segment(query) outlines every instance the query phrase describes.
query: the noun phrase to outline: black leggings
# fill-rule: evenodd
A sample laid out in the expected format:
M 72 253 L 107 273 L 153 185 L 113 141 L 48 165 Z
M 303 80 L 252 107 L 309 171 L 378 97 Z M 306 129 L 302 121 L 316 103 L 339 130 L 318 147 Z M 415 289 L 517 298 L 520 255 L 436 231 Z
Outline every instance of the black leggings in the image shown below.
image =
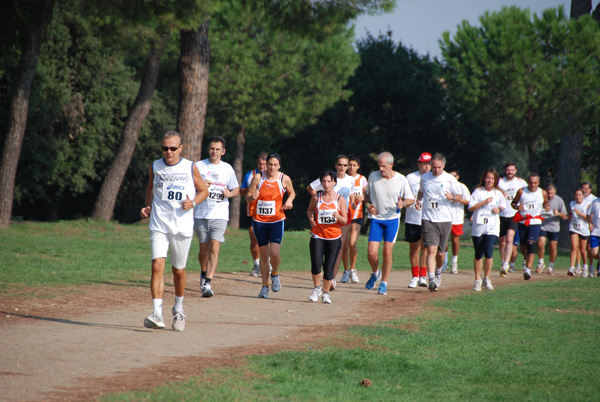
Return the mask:
M 313 237 L 311 237 L 309 246 L 311 258 L 311 273 L 314 275 L 320 275 L 323 266 L 323 276 L 325 280 L 333 280 L 333 269 L 342 244 L 341 238 L 331 240 L 327 240 Z
M 472 236 L 472 238 L 475 250 L 475 260 L 481 260 L 485 256 L 486 259 L 490 259 L 493 258 L 493 254 L 494 246 L 499 236 L 491 235 L 483 235 L 478 237 Z

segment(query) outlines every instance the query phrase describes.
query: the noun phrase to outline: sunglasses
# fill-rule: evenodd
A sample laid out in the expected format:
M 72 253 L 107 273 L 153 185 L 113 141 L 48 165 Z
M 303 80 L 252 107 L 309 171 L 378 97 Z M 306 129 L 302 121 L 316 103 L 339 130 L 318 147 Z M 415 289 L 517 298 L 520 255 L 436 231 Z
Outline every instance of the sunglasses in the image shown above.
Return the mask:
M 178 150 L 181 146 L 181 145 L 177 147 L 163 147 L 165 146 L 161 147 L 161 148 L 163 152 L 167 152 L 169 150 L 172 152 L 174 152 Z

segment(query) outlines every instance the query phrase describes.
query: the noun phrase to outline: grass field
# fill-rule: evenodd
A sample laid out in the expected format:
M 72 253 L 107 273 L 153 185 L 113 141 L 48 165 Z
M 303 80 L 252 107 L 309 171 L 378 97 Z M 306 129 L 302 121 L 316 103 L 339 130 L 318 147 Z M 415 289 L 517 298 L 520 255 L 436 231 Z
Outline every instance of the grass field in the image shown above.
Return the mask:
M 544 400 L 571 401 L 598 400 L 600 360 L 600 278 L 567 280 L 559 279 L 497 288 L 493 291 L 430 302 L 433 307 L 420 316 L 353 328 L 337 337 L 347 340 L 347 347 L 340 347 L 339 340 L 317 340 L 302 351 L 287 351 L 272 355 L 246 357 L 243 365 L 229 369 L 207 371 L 203 376 L 183 382 L 171 382 L 148 393 L 130 392 L 103 397 L 105 401 L 129 401 L 133 400 L 176 401 L 236 400 L 251 401 L 289 400 L 338 401 L 361 400 L 369 401 L 432 400 Z M 0 293 L 16 294 L 28 287 L 56 288 L 56 293 L 77 285 L 101 283 L 124 283 L 147 284 L 149 280 L 149 244 L 147 226 L 76 221 L 71 222 L 13 224 L 7 231 L 0 231 L 0 257 L 4 263 L 0 274 Z M 251 269 L 243 260 L 249 260 L 247 231 L 229 230 L 221 252 L 220 271 L 234 272 Z M 285 235 L 282 251 L 285 270 L 308 271 L 308 232 L 290 232 Z M 409 269 L 406 242 L 397 242 L 394 269 Z M 471 266 L 472 247 L 462 247 L 460 257 L 462 270 Z M 198 272 L 196 257 L 198 246 L 194 241 L 187 268 Z M 361 237 L 359 246 L 361 268 L 366 269 L 366 238 Z M 567 267 L 568 256 L 562 252 L 557 265 L 561 268 Z M 365 378 L 372 380 L 372 387 L 361 387 L 358 383 Z

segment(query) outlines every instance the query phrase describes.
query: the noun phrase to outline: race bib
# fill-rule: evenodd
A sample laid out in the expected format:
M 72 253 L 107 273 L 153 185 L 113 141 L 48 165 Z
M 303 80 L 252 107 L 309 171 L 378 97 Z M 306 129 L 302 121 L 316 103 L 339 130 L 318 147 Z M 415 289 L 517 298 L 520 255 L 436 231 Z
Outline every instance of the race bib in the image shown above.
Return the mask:
M 174 182 L 165 181 L 163 182 L 162 201 L 183 201 L 184 195 L 185 186 L 181 184 L 178 184 Z
M 480 209 L 477 215 L 476 223 L 479 224 L 486 225 L 491 223 L 493 218 L 490 210 L 486 210 Z
M 321 224 L 333 224 L 337 223 L 337 219 L 333 216 L 334 210 L 327 210 L 319 209 L 318 212 L 318 223 Z
M 553 211 L 548 211 L 542 210 L 540 216 L 545 219 L 552 218 L 554 216 Z
M 575 230 L 576 229 L 581 229 L 582 227 L 582 226 L 581 222 L 574 222 L 573 226 Z
M 263 216 L 274 216 L 276 212 L 275 210 L 276 202 L 274 201 L 268 201 L 258 200 L 257 203 L 257 214 Z
M 439 207 L 439 202 L 437 201 L 432 201 L 434 202 L 430 202 L 430 208 L 433 209 L 438 209 Z
M 209 188 L 209 192 L 208 199 L 218 202 L 222 202 L 224 199 L 223 188 L 219 186 L 210 186 Z
M 362 195 L 363 193 L 363 191 L 362 187 L 358 186 L 355 186 L 353 191 L 354 191 L 355 196 L 357 196 L 357 197 Z

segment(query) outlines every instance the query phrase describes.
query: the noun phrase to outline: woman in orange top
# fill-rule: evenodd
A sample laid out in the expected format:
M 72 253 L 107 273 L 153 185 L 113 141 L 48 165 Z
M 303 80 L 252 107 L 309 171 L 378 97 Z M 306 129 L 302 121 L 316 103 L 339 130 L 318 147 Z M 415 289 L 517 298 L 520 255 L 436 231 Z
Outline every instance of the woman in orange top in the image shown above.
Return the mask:
M 266 171 L 254 176 L 245 199 L 249 202 L 257 201 L 253 216 L 253 228 L 260 250 L 260 269 L 263 286 L 258 298 L 268 298 L 269 286 L 269 263 L 272 268 L 271 279 L 272 283 L 271 290 L 278 292 L 281 287 L 278 271 L 281 261 L 280 248 L 284 231 L 285 210 L 292 209 L 295 194 L 290 177 L 280 172 L 281 157 L 277 153 L 272 153 L 267 156 L 267 164 Z M 286 191 L 288 195 L 284 204 L 283 199 Z
M 334 266 L 342 244 L 342 232 L 341 227 L 348 222 L 346 200 L 333 190 L 337 181 L 335 172 L 330 170 L 321 173 L 319 179 L 323 189 L 312 196 L 311 201 L 307 210 L 307 214 L 311 227 L 310 251 L 311 257 L 311 269 L 314 285 L 314 289 L 309 298 L 310 301 L 317 301 L 320 294 L 324 303 L 331 303 L 329 292 L 332 283 Z M 322 275 L 323 277 L 323 292 L 320 286 Z

